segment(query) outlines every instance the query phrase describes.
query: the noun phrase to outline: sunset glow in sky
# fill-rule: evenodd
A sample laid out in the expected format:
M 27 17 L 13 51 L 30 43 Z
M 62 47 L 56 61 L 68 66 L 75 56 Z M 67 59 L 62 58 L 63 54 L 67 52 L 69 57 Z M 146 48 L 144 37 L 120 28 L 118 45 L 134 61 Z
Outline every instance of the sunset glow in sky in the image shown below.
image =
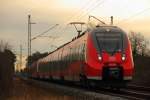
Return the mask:
M 37 23 L 34 25 L 32 25 L 32 35 L 33 37 L 42 32 L 46 30 L 50 27 L 56 24 L 59 24 L 59 26 L 45 34 L 45 35 L 50 36 L 59 36 L 59 38 L 54 41 L 48 38 L 36 38 L 38 39 L 32 41 L 32 52 L 38 51 L 43 52 L 50 51 L 54 49 L 55 48 L 50 48 L 50 45 L 54 45 L 59 46 L 72 39 L 76 34 L 76 32 L 72 26 L 68 25 L 67 24 L 72 21 L 82 21 L 87 22 L 88 15 L 93 15 L 99 18 L 103 18 L 101 19 L 109 24 L 110 18 L 110 16 L 114 16 L 114 24 L 119 26 L 125 30 L 126 32 L 133 31 L 139 32 L 143 34 L 147 39 L 150 39 L 150 0 L 0 0 L 0 40 L 3 40 L 10 43 L 11 44 L 13 49 L 17 52 L 19 51 L 19 45 L 22 44 L 23 46 L 23 53 L 27 55 L 27 15 L 31 13 L 32 19 L 32 21 Z

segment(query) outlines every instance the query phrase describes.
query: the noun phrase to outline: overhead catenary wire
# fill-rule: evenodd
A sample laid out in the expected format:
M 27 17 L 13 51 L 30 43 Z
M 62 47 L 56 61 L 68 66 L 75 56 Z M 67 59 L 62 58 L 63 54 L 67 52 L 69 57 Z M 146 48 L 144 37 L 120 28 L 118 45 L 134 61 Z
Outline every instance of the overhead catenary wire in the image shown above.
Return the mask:
M 75 13 L 68 21 L 72 20 L 73 18 L 77 18 L 81 16 L 84 12 L 83 10 L 87 10 L 93 6 L 99 1 L 101 0 L 97 0 L 93 2 L 90 1 L 92 0 L 90 0 L 76 12 L 79 14 L 77 14 Z
M 81 7 L 81 10 L 79 11 L 80 13 L 78 15 L 75 14 L 76 16 L 74 17 L 75 16 L 71 17 L 69 20 L 63 23 L 64 26 L 66 26 L 64 28 L 60 29 L 60 32 L 65 32 L 68 26 L 69 21 L 74 18 L 78 19 L 79 17 L 81 17 L 82 14 L 84 14 L 84 12 L 83 9 L 87 10 L 87 11 L 90 10 L 91 7 L 93 8 L 93 7 L 95 7 L 95 6 L 97 7 L 98 5 L 97 4 L 99 4 L 99 2 L 101 2 L 102 0 L 96 0 L 96 1 L 90 3 L 90 1 L 87 2 L 84 6 Z M 85 5 L 90 3 L 90 5 L 89 6 Z M 95 5 L 96 4 L 96 5 Z M 84 8 L 85 7 L 85 8 Z
M 123 22 L 131 19 L 138 16 L 139 15 L 140 15 L 149 10 L 150 10 L 150 8 L 146 8 L 132 15 L 127 18 L 123 19 L 117 23 L 115 24 L 123 23 Z
M 105 3 L 107 0 L 103 0 L 103 1 L 97 3 L 95 6 L 91 7 L 91 9 L 90 9 L 84 14 L 77 19 L 80 20 L 85 16 L 87 15 L 96 8 L 101 5 Z
M 64 24 L 67 23 L 68 25 L 68 21 L 69 21 L 76 17 L 76 15 L 80 13 L 82 13 L 83 9 L 86 8 L 90 3 L 91 5 L 91 0 L 88 0 L 84 5 L 73 14 L 72 14 Z M 76 13 L 77 13 L 77 14 L 76 14 Z
M 32 38 L 30 39 L 32 40 L 36 39 L 36 38 L 41 36 L 48 32 L 60 24 L 57 24 L 51 27 L 45 31 Z
M 65 32 L 68 26 L 70 21 L 74 18 L 77 17 L 78 14 L 83 13 L 83 9 L 85 9 L 87 7 L 92 6 L 90 5 L 94 5 L 92 4 L 96 2 L 91 2 L 91 0 L 88 0 L 82 7 L 75 12 L 75 14 L 74 14 L 69 17 L 68 18 L 65 22 L 61 25 L 58 33 L 61 32 Z M 95 0 L 97 1 L 99 0 Z M 88 6 L 88 5 L 89 5 L 90 6 Z M 61 26 L 62 26 L 62 27 L 61 28 Z
M 72 16 L 68 18 L 69 19 L 65 21 L 62 25 L 62 26 L 66 26 L 64 28 L 60 29 L 61 32 L 65 30 L 68 26 L 68 24 L 73 18 L 77 18 L 81 16 L 82 13 L 83 15 L 84 11 L 83 12 L 84 9 L 87 10 L 93 6 L 95 3 L 96 5 L 99 0 L 97 0 L 93 2 L 90 1 L 92 0 L 88 0 L 85 4 L 86 5 L 84 5 L 79 9 L 75 12 L 79 13 L 77 15 L 76 13 L 72 15 Z
M 66 31 L 67 28 L 68 26 L 68 23 L 67 22 L 70 21 L 72 18 L 75 18 L 75 17 L 78 18 L 79 17 L 80 18 L 84 17 L 85 15 L 84 16 L 82 14 L 84 14 L 83 9 L 85 9 L 85 10 L 89 11 L 86 13 L 87 16 L 87 13 L 88 13 L 94 9 L 102 3 L 103 3 L 105 0 L 102 1 L 102 0 L 96 0 L 97 1 L 91 2 L 91 0 L 87 1 L 86 4 L 84 5 L 78 10 L 80 13 L 79 14 L 81 13 L 81 15 L 75 16 L 72 15 L 72 17 L 70 17 L 71 18 L 62 24 L 63 25 L 62 27 L 59 27 L 63 29 L 59 29 L 60 32 L 63 32 Z M 51 28 L 32 38 L 32 39 L 35 39 L 36 37 L 38 37 L 48 32 L 48 31 L 51 30 Z M 86 5 L 89 4 L 89 6 Z M 66 26 L 63 28 L 63 26 Z M 66 24 L 66 25 L 63 24 Z M 93 8 L 91 9 L 91 8 Z M 90 3 L 91 2 L 91 3 Z
M 73 15 L 70 17 L 69 18 L 67 21 L 62 24 L 62 28 L 61 25 L 58 33 L 61 33 L 59 32 L 64 33 L 65 33 L 65 32 L 67 29 L 69 21 L 71 21 L 73 18 L 80 19 L 85 16 L 88 15 L 89 12 L 93 10 L 100 5 L 101 5 L 106 1 L 108 0 L 97 0 L 93 2 L 91 2 L 91 0 L 88 1 L 86 1 L 88 2 L 84 5 L 78 10 L 79 14 L 77 15 L 76 13 L 75 16 Z M 83 10 L 83 9 L 88 11 L 85 15 L 85 12 Z M 86 5 L 89 4 L 89 6 Z M 83 16 L 83 14 L 84 14 L 84 15 Z
M 89 12 L 95 9 L 95 8 L 98 7 L 99 5 L 102 5 L 104 2 L 108 0 L 104 0 L 102 1 L 102 0 L 96 0 L 95 2 L 92 2 L 95 3 L 96 5 L 91 5 L 88 8 L 85 9 L 88 11 L 85 15 L 84 12 L 77 16 L 78 19 L 81 19 L 83 17 L 87 15 L 88 15 Z M 90 8 L 92 8 L 91 10 Z M 92 7 L 91 7 L 92 6 Z M 84 15 L 83 15 L 84 14 Z
M 86 8 L 84 12 L 83 12 L 76 17 L 78 21 L 78 19 L 83 15 L 85 14 L 83 13 L 87 13 L 85 11 L 88 11 L 92 8 L 96 6 L 94 5 L 96 5 L 103 0 L 96 0 L 92 5 Z

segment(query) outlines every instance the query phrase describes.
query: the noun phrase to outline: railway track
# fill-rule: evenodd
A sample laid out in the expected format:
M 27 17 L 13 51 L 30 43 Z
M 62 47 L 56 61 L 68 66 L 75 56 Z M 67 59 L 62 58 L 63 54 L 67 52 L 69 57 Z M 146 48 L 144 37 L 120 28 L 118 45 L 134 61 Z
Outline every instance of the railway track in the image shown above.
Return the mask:
M 128 85 L 127 88 L 121 89 L 121 93 L 122 92 L 135 97 L 140 100 L 141 99 L 146 100 L 150 100 L 150 87 L 139 86 L 135 85 Z
M 127 88 L 130 89 L 140 91 L 145 91 L 150 92 L 150 87 L 139 86 L 131 84 L 132 85 L 128 85 Z
M 70 85 L 68 85 L 75 88 L 79 88 L 79 89 L 81 88 L 85 90 L 94 92 L 99 93 L 106 94 L 114 96 L 122 97 L 130 100 L 150 100 L 150 88 L 148 87 L 139 86 L 133 85 L 129 85 L 125 88 L 119 89 L 120 90 L 116 89 L 106 88 L 102 87 L 104 88 L 100 87 L 92 87 L 94 88 L 88 87 L 89 88 L 85 87 L 81 87 L 78 83 L 78 85 L 72 86 L 72 84 Z M 65 86 L 67 86 L 66 84 Z
M 125 89 L 122 89 L 121 92 L 121 94 L 126 94 L 128 99 L 128 95 L 130 99 L 131 97 L 136 100 L 149 100 L 150 98 L 150 93 L 149 93 L 138 91 Z
M 131 85 L 127 86 L 127 88 L 123 88 L 119 90 L 112 89 L 108 88 L 96 87 L 90 88 L 92 87 L 88 88 L 90 87 L 86 88 L 88 87 L 82 87 L 78 84 L 79 85 L 72 86 L 72 83 L 70 86 L 75 88 L 79 88 L 80 90 L 80 88 L 84 89 L 88 91 L 90 91 L 98 93 L 106 94 L 114 96 L 122 97 L 130 100 L 150 100 L 150 89 L 149 87 L 145 87 L 141 86 Z M 67 86 L 66 84 L 65 86 Z
M 145 87 L 141 86 L 131 85 L 127 86 L 127 88 L 123 88 L 119 90 L 115 89 L 117 90 L 108 88 L 96 87 L 89 87 L 91 88 L 87 87 L 89 88 L 85 87 L 81 87 L 81 85 L 77 84 L 73 84 L 67 83 L 63 84 L 60 82 L 56 82 L 58 81 L 51 82 L 51 81 L 49 82 L 41 81 L 47 83 L 52 83 L 67 87 L 75 88 L 76 89 L 80 89 L 78 90 L 82 89 L 82 90 L 91 92 L 96 93 L 104 94 L 113 96 L 120 97 L 131 100 L 150 100 L 150 89 L 149 87 Z M 37 83 L 39 81 L 38 79 Z M 95 100 L 94 98 L 93 100 Z
M 108 88 L 104 88 L 98 87 L 100 88 L 93 90 L 98 93 L 103 93 L 101 92 L 115 96 L 117 96 L 133 100 L 150 100 L 150 88 L 148 87 L 139 86 L 133 85 L 129 85 L 125 88 L 123 88 L 119 90 L 115 89 L 117 90 Z

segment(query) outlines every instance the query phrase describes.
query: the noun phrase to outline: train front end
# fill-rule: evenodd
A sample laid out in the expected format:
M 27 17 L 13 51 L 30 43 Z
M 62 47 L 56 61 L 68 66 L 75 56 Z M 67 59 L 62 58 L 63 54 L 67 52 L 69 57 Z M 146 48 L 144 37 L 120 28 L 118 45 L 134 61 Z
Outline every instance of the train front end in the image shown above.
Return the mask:
M 88 76 L 89 76 L 106 83 L 113 86 L 115 85 L 118 86 L 128 82 L 132 80 L 133 73 L 134 67 L 132 56 L 131 45 L 126 33 L 119 28 L 115 26 L 100 26 L 95 29 L 89 34 L 87 48 L 91 48 L 87 50 L 87 60 L 89 68 L 88 70 L 87 68 Z M 93 73 L 92 71 L 93 68 Z M 94 72 L 95 70 L 95 74 Z

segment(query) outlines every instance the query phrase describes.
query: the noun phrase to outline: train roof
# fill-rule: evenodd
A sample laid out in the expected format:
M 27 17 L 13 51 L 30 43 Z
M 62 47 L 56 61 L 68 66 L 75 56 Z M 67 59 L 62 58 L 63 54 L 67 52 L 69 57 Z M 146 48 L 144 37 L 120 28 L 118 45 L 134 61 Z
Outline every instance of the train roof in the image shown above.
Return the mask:
M 122 29 L 116 26 L 98 26 L 92 30 L 91 31 L 92 33 L 96 33 L 95 32 L 97 33 L 98 32 L 118 32 L 125 33 Z
M 110 26 L 106 25 L 108 26 L 98 26 L 90 31 L 93 32 L 105 32 L 109 30 L 111 32 L 120 32 L 125 33 L 123 30 L 116 26 Z M 70 41 L 60 46 L 55 50 L 49 53 L 50 54 L 65 46 L 75 40 L 83 36 L 88 30 L 85 31 L 81 34 L 80 35 L 75 37 Z
M 86 32 L 87 31 L 84 32 L 78 36 L 75 37 L 70 41 L 60 46 L 55 50 L 49 53 L 50 54 L 56 51 L 61 48 L 62 48 L 68 44 L 76 40 L 77 39 L 78 39 L 83 36 Z
M 101 32 L 109 32 L 107 31 L 112 32 L 121 32 L 123 35 L 125 32 L 123 30 L 116 26 L 110 26 L 106 25 L 108 26 L 96 26 L 96 28 L 89 30 L 84 31 L 83 33 L 78 36 L 75 37 L 70 41 L 60 46 L 55 50 L 51 52 L 48 53 L 51 54 L 56 51 L 62 48 L 68 44 L 76 40 L 77 39 L 78 39 L 84 35 L 85 33 L 86 35 L 86 32 L 90 31 L 90 33 Z M 43 59 L 42 57 L 41 59 Z M 44 56 L 44 58 L 45 58 L 45 57 Z M 39 60 L 40 60 L 40 59 L 39 58 Z

